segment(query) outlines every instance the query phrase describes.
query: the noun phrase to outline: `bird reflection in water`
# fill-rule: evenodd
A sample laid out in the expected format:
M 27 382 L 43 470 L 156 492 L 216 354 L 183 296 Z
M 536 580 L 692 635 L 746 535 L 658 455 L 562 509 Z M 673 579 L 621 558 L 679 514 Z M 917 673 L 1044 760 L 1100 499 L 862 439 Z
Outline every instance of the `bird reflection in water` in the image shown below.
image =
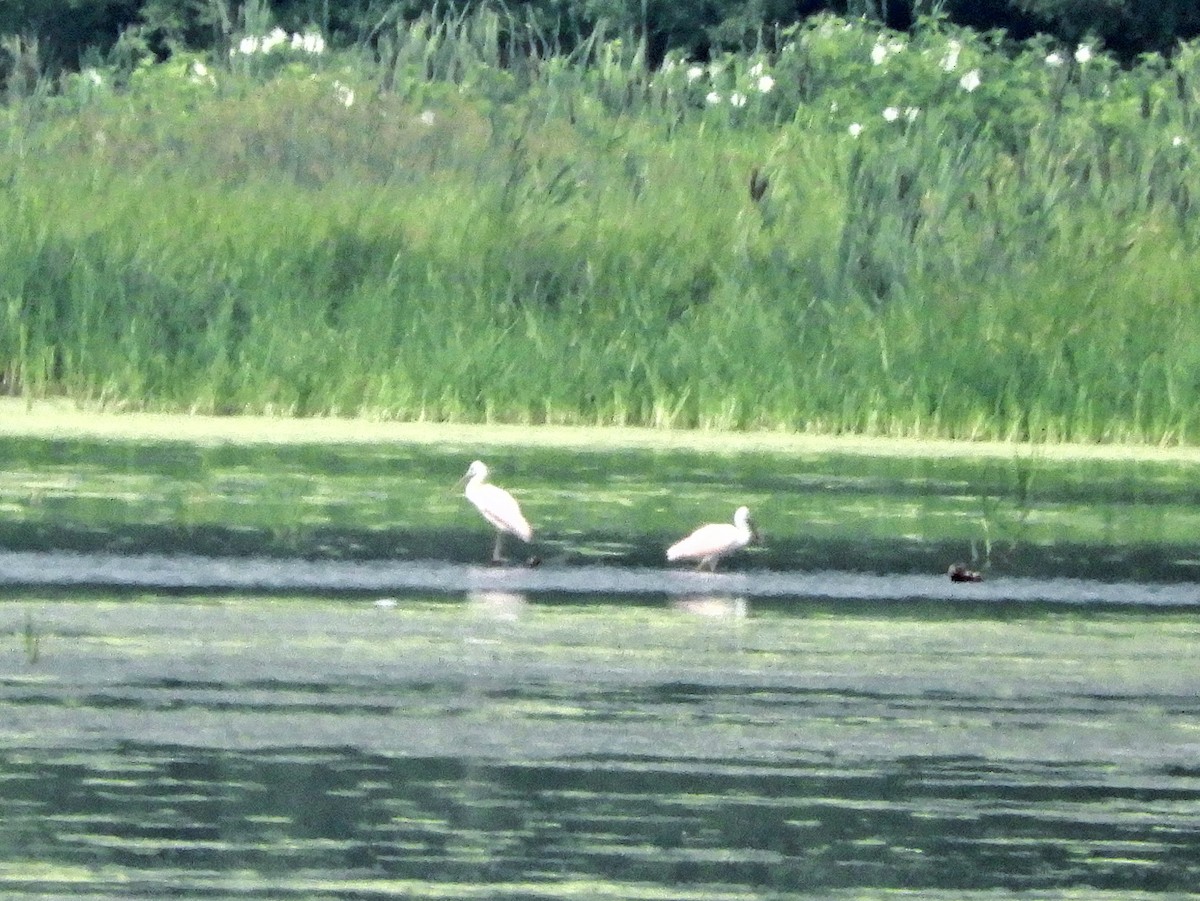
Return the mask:
M 495 590 L 477 590 L 467 593 L 467 601 L 471 609 L 478 614 L 493 619 L 503 621 L 516 621 L 528 605 L 528 599 L 524 593 Z
M 676 597 L 671 600 L 671 608 L 690 615 L 721 619 L 745 619 L 749 613 L 749 603 L 744 597 L 736 597 L 705 595 Z

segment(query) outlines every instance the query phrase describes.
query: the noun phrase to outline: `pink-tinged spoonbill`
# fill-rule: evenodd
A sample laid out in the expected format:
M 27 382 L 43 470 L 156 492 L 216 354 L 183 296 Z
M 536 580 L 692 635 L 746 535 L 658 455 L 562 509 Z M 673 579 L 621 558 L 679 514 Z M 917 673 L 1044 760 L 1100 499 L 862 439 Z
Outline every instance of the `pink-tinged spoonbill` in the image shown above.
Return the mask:
M 492 562 L 496 563 L 504 561 L 501 553 L 504 533 L 512 533 L 527 543 L 532 540 L 532 529 L 522 513 L 516 500 L 506 490 L 486 482 L 489 468 L 481 461 L 476 460 L 470 466 L 464 478 L 467 482 L 464 495 L 497 531 L 496 541 L 493 552 Z
M 743 505 L 735 511 L 733 524 L 723 523 L 708 524 L 700 527 L 683 539 L 671 546 L 667 551 L 667 561 L 686 560 L 699 560 L 698 570 L 707 565 L 712 572 L 720 558 L 746 546 L 756 536 L 750 521 L 749 509 Z

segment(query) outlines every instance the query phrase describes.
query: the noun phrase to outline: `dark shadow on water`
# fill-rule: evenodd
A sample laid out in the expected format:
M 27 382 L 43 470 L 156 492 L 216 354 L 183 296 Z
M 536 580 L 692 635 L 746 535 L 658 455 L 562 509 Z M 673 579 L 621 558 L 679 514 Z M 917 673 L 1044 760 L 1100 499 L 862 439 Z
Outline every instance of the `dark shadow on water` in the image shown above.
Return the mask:
M 495 619 L 517 619 L 530 593 L 548 602 L 557 597 L 590 605 L 614 597 L 621 606 L 668 601 L 693 615 L 731 615 L 723 608 L 740 600 L 785 599 L 791 605 L 837 600 L 848 610 L 874 604 L 889 608 L 934 603 L 964 608 L 989 604 L 1016 607 L 1058 605 L 1168 609 L 1200 606 L 1200 587 L 1192 583 L 1105 582 L 1092 579 L 1001 577 L 977 583 L 955 583 L 944 575 L 867 574 L 841 571 L 787 572 L 752 570 L 711 573 L 655 567 L 622 567 L 610 565 L 498 566 L 427 561 L 402 562 L 142 555 L 0 551 L 0 594 L 36 587 L 48 591 L 150 591 L 184 595 L 248 592 L 289 596 L 317 593 L 350 598 L 387 594 L 379 603 L 395 607 L 401 597 L 453 596 L 466 591 L 480 612 Z
M 1189 892 L 1200 875 L 1195 820 L 1167 813 L 1200 802 L 1200 789 L 1157 772 L 1138 786 L 1111 785 L 1108 775 L 1083 763 L 1070 767 L 1027 761 L 1017 768 L 973 758 L 917 757 L 846 766 L 832 760 L 797 760 L 778 768 L 756 768 L 721 759 L 601 758 L 538 764 L 479 762 L 455 757 L 395 758 L 343 749 L 284 748 L 258 752 L 205 751 L 188 747 L 128 744 L 89 762 L 75 754 L 0 752 L 0 803 L 8 813 L 0 827 L 0 863 L 17 863 L 29 856 L 59 867 L 89 867 L 102 885 L 105 872 L 148 874 L 150 867 L 213 874 L 251 873 L 283 898 L 301 897 L 287 882 L 298 871 L 340 879 L 412 880 L 432 885 L 546 884 L 565 876 L 596 885 L 637 883 L 702 892 L 814 892 L 837 889 Z M 172 891 L 171 897 L 207 897 L 197 887 Z M 1136 816 L 1129 801 L 1146 810 L 1162 810 L 1164 817 Z
M 233 559 L 259 557 L 316 561 L 442 561 L 461 564 L 486 564 L 493 539 L 477 528 L 418 531 L 396 529 L 298 528 L 279 530 L 210 525 L 120 524 L 109 525 L 0 523 L 0 548 L 12 551 L 63 551 L 75 553 L 192 555 Z M 975 561 L 960 541 L 920 541 L 904 538 L 837 540 L 776 538 L 722 561 L 719 572 L 835 571 L 873 574 L 944 575 L 951 563 L 965 562 L 982 571 L 985 580 L 996 576 L 1169 583 L 1200 581 L 1200 561 L 1189 548 L 1154 543 L 1115 545 L 1063 543 L 1025 546 L 1017 553 L 996 553 L 993 561 Z M 630 542 L 629 534 L 590 534 L 586 545 L 555 538 L 539 539 L 529 546 L 511 539 L 506 547 L 516 567 L 529 558 L 557 567 L 608 566 L 669 569 L 662 551 L 669 539 L 663 535 Z M 676 565 L 669 568 L 684 573 L 692 567 Z

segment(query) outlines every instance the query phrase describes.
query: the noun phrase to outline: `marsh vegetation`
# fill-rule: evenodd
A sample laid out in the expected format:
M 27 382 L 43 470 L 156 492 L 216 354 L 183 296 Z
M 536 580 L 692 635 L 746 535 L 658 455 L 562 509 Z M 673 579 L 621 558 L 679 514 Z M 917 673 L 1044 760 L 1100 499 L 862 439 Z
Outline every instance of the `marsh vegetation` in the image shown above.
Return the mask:
M 498 11 L 403 22 L 382 30 L 370 45 L 332 47 L 314 32 L 283 34 L 251 7 L 227 43 L 210 53 L 178 51 L 164 60 L 129 53 L 13 93 L 0 110 L 0 212 L 7 226 L 0 247 L 0 376 L 5 391 L 33 397 L 59 394 L 105 408 L 528 423 L 612 424 L 945 437 L 1178 443 L 1200 438 L 1196 348 L 1200 346 L 1196 198 L 1200 46 L 1119 66 L 1098 47 L 1030 42 L 1017 50 L 932 18 L 906 36 L 860 20 L 821 17 L 704 62 L 669 55 L 658 64 L 632 36 L 598 31 L 569 50 Z

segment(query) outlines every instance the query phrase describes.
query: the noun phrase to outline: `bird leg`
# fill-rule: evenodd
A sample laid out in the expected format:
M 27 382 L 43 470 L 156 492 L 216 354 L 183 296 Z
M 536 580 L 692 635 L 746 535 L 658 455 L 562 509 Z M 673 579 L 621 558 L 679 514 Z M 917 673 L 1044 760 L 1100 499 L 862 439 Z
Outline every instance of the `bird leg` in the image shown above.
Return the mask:
M 495 564 L 505 562 L 502 552 L 503 532 L 497 530 L 496 541 L 494 547 L 492 560 L 491 562 Z

